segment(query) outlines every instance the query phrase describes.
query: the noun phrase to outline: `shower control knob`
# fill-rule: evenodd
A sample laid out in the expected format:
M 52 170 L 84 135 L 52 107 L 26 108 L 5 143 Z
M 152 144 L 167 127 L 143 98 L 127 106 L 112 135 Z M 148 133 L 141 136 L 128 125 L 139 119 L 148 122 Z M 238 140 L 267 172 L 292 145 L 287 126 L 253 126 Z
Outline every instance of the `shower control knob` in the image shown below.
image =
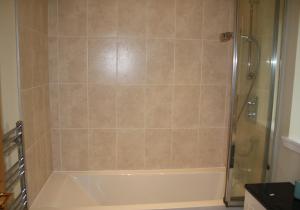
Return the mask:
M 248 101 L 248 103 L 247 101 L 248 105 L 256 105 L 256 101 Z
M 248 113 L 248 117 L 256 117 L 256 113 Z

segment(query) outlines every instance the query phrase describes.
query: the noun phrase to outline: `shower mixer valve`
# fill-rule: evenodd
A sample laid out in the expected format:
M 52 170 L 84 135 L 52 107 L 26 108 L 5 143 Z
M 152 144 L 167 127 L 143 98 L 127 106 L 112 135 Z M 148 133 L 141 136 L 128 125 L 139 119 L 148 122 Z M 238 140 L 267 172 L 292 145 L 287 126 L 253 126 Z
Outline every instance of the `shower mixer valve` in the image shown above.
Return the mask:
M 249 120 L 256 122 L 257 116 L 258 99 L 258 97 L 256 96 L 251 96 L 253 97 L 249 97 L 249 99 L 247 103 L 247 116 Z

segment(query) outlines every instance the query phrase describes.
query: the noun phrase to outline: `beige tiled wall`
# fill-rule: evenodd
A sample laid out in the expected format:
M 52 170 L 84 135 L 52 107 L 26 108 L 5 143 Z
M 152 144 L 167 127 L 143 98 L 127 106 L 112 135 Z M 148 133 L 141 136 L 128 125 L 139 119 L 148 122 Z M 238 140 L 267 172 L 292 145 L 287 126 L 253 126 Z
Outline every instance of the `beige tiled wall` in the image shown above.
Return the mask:
M 20 87 L 22 110 L 22 118 L 24 122 L 25 146 L 26 171 L 29 194 L 29 199 L 30 203 L 35 198 L 50 174 L 52 170 L 51 144 L 50 133 L 49 97 L 48 66 L 48 59 L 47 10 L 47 0 L 19 0 L 18 3 L 19 28 L 20 60 Z
M 218 39 L 220 32 L 232 31 L 233 7 L 233 0 L 49 0 L 49 51 L 51 130 L 54 169 L 63 170 L 145 169 L 207 167 L 224 166 L 226 157 L 228 100 L 231 66 L 231 42 L 221 43 Z

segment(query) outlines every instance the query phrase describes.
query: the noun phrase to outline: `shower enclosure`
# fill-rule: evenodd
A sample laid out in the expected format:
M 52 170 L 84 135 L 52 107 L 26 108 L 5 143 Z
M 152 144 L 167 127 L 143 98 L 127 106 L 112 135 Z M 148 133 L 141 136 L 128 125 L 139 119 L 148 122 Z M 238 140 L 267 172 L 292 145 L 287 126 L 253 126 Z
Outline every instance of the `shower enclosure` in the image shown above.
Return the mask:
M 234 36 L 233 70 L 232 81 L 232 94 L 230 132 L 230 138 L 226 190 L 224 201 L 229 206 L 238 206 L 243 204 L 244 194 L 244 185 L 247 183 L 259 183 L 267 181 L 270 166 L 272 126 L 275 118 L 273 111 L 276 103 L 276 84 L 278 73 L 277 67 L 278 47 L 278 37 L 281 9 L 283 5 L 283 1 L 277 0 L 236 0 L 235 4 L 236 8 L 236 20 Z M 226 33 L 221 36 L 221 41 L 226 41 L 225 37 L 231 37 Z

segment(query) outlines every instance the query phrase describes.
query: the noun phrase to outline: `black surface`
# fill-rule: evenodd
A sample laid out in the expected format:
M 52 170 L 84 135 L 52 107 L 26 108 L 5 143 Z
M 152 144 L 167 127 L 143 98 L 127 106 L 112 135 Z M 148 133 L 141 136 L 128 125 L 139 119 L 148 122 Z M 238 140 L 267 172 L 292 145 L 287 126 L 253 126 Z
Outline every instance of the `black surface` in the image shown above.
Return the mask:
M 251 194 L 268 210 L 300 210 L 300 200 L 294 199 L 294 185 L 290 183 L 286 182 L 284 183 L 276 183 L 254 184 L 247 184 L 245 187 L 248 191 Z
M 224 206 L 216 206 L 214 207 L 200 207 L 184 208 L 168 209 L 163 209 L 166 210 L 243 210 L 242 207 L 232 207 L 228 208 Z

